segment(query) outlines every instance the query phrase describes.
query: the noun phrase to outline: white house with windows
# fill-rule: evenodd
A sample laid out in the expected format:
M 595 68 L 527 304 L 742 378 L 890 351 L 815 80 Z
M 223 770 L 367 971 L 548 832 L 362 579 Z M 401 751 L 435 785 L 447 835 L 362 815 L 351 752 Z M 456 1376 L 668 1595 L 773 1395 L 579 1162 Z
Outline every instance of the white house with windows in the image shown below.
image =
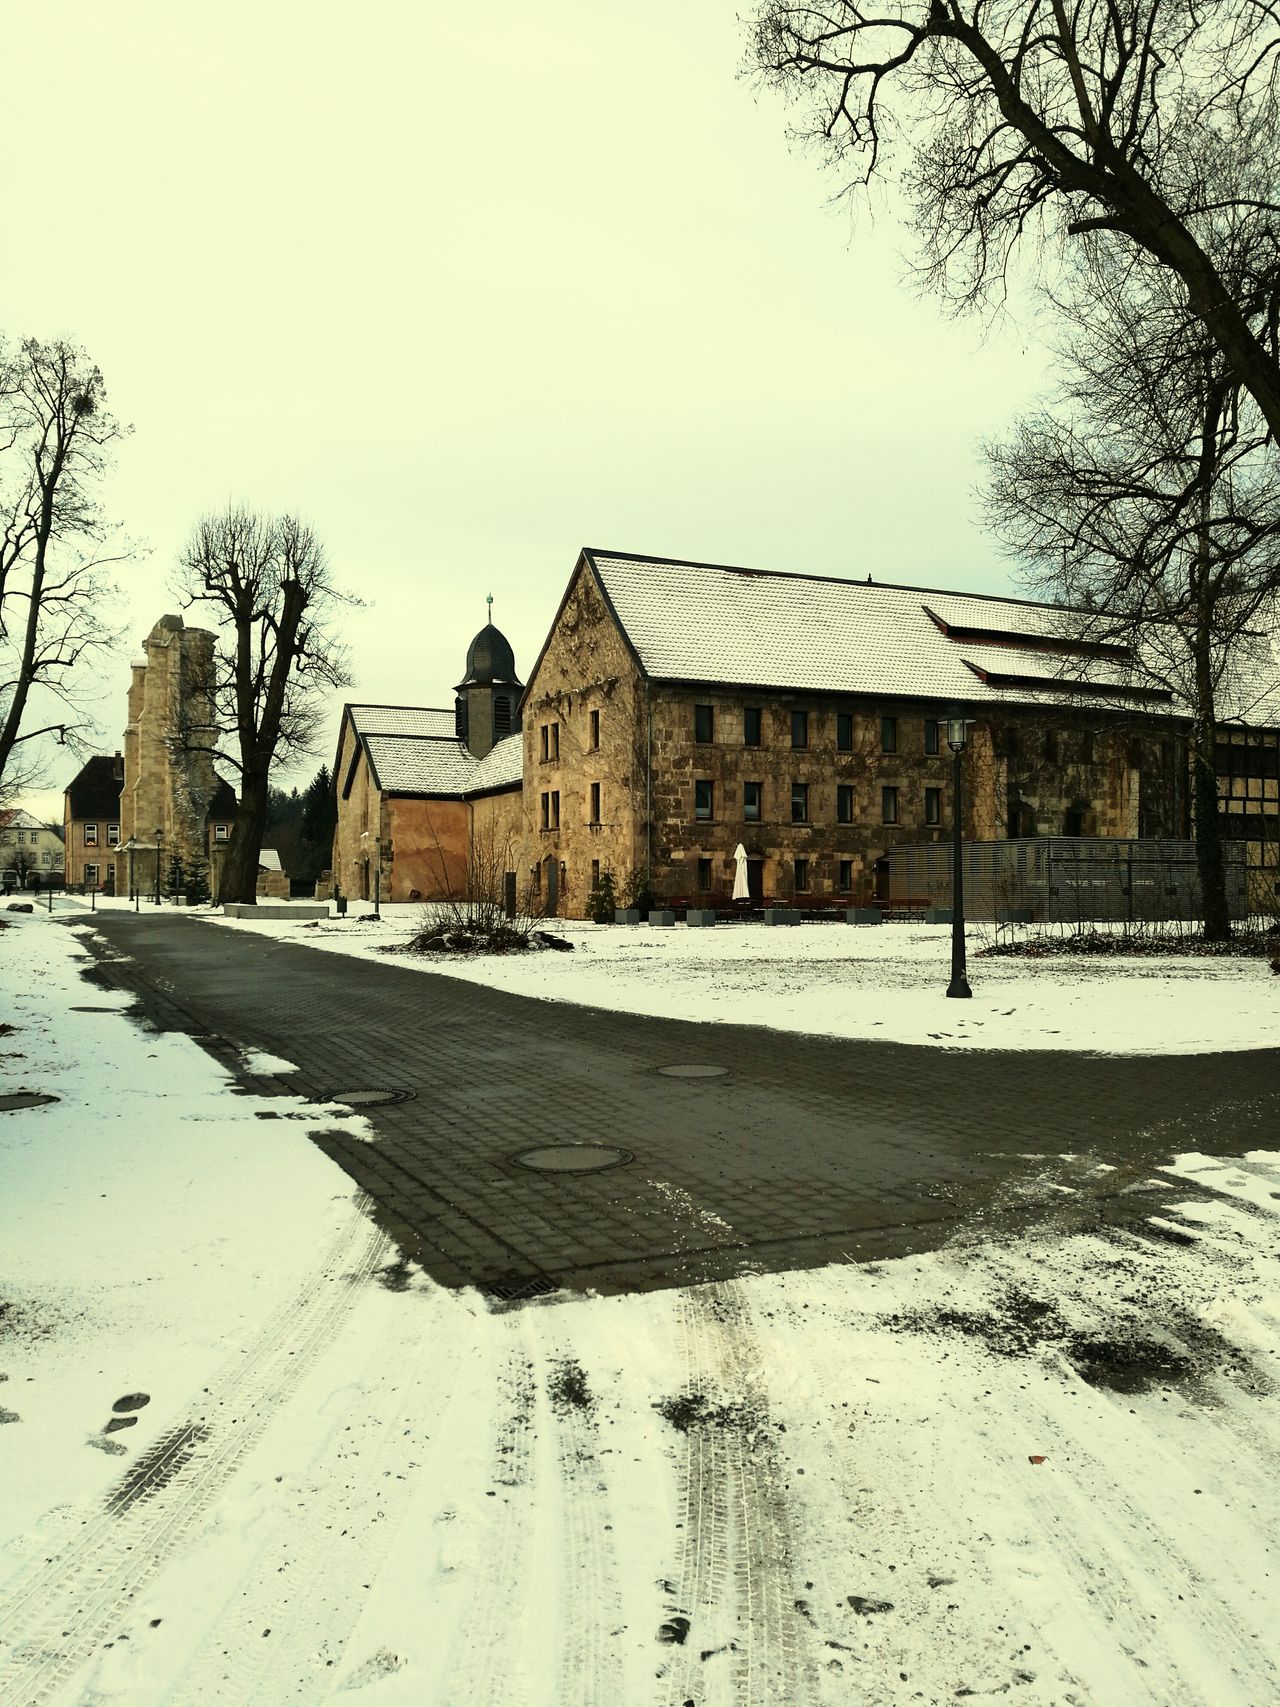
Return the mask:
M 23 809 L 0 810 L 0 888 L 7 890 L 45 886 L 51 881 L 61 884 L 64 870 L 64 840 L 57 827 L 45 823 Z

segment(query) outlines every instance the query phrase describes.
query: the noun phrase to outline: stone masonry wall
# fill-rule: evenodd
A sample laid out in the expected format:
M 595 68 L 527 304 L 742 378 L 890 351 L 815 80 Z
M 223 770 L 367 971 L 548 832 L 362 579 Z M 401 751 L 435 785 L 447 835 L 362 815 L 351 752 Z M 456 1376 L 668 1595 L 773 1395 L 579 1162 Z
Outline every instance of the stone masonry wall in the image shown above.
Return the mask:
M 163 833 L 164 847 L 190 866 L 196 859 L 208 859 L 206 816 L 217 783 L 208 735 L 197 731 L 208 719 L 208 685 L 212 680 L 215 638 L 210 631 L 186 628 L 180 616 L 166 616 L 156 623 L 143 646 L 147 661 L 133 666 L 124 749 L 124 784 L 121 797 L 121 839 L 155 845 L 157 829 Z
M 527 689 L 523 713 L 525 866 L 522 874 L 546 903 L 554 870 L 559 912 L 582 917 L 595 874 L 610 870 L 620 893 L 643 870 L 647 723 L 643 682 L 588 566 L 580 565 L 544 654 Z

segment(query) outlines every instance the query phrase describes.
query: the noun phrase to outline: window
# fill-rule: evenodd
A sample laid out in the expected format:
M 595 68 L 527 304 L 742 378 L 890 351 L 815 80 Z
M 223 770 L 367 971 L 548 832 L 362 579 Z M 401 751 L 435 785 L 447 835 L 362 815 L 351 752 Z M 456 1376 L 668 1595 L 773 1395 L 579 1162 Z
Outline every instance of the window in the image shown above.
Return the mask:
M 551 759 L 558 762 L 560 745 L 559 738 L 560 726 L 557 721 L 550 726 Z
M 808 797 L 809 789 L 807 783 L 793 782 L 791 793 L 791 822 L 803 823 L 808 821 Z
M 215 842 L 226 842 L 229 838 L 229 825 L 225 823 L 219 823 L 214 825 L 214 836 Z
M 591 750 L 599 750 L 600 742 L 600 713 L 598 709 L 593 709 L 590 713 L 590 744 Z
M 108 863 L 106 866 L 106 881 L 110 884 L 114 885 L 115 874 L 116 868 L 114 863 Z
M 540 727 L 540 756 L 543 762 L 553 762 L 559 759 L 559 723 L 545 724 Z
M 702 744 L 711 743 L 714 739 L 714 707 L 706 704 L 695 705 L 695 741 Z
M 559 791 L 552 791 L 549 798 L 550 806 L 550 828 L 558 830 L 560 822 L 560 796 Z
M 600 823 L 601 809 L 601 786 L 599 782 L 593 782 L 590 786 L 590 823 L 595 824 Z
M 85 823 L 83 827 L 83 846 L 98 846 L 98 827 L 96 823 Z
M 841 891 L 847 893 L 851 891 L 853 886 L 853 861 L 849 859 L 842 859 L 839 863 L 839 887 Z
M 940 751 L 940 725 L 938 720 L 924 720 L 924 751 L 926 755 L 937 755 Z
M 593 891 L 598 890 L 600 881 L 600 862 L 598 858 L 591 861 L 591 879 Z
M 791 715 L 791 745 L 793 749 L 806 749 L 808 745 L 808 726 L 809 720 L 808 713 L 804 711 L 794 711 Z
M 41 852 L 41 864 L 48 867 L 51 863 L 51 854 L 47 849 Z
M 897 744 L 897 717 L 881 717 L 881 751 L 885 753 L 896 753 L 898 749 Z
M 809 887 L 809 860 L 805 858 L 796 858 L 794 862 L 794 887 L 796 891 L 807 891 Z
M 852 823 L 854 807 L 854 790 L 852 785 L 837 785 L 837 819 L 839 823 L 846 824 Z
M 925 820 L 926 825 L 938 826 L 942 823 L 942 790 L 938 787 L 927 787 L 924 794 Z
M 853 714 L 849 712 L 837 712 L 837 749 L 842 752 L 851 752 L 853 748 Z
M 510 696 L 504 695 L 497 695 L 494 700 L 494 732 L 496 737 L 504 737 L 512 732 L 512 717 Z
M 714 792 L 713 781 L 706 779 L 697 779 L 695 783 L 695 818 L 699 820 L 710 820 L 713 816 Z
M 762 743 L 762 712 L 760 707 L 745 707 L 744 712 L 744 745 L 751 747 L 759 747 Z
M 697 879 L 698 889 L 705 892 L 711 888 L 712 876 L 712 859 L 700 857 L 697 863 Z
M 549 759 L 550 750 L 549 739 L 549 725 L 540 725 L 540 759 L 545 762 Z
M 886 824 L 896 824 L 898 820 L 898 788 L 894 786 L 882 788 L 882 822 Z
M 748 781 L 743 783 L 743 816 L 746 821 L 759 821 L 761 817 L 762 785 L 760 781 Z
M 120 827 L 118 823 L 107 825 L 107 845 L 111 847 L 118 846 L 120 839 Z
M 550 828 L 550 793 L 544 790 L 540 795 L 541 813 L 541 827 L 545 830 Z
M 84 865 L 84 881 L 86 886 L 97 887 L 99 879 L 99 869 L 96 863 L 89 862 Z

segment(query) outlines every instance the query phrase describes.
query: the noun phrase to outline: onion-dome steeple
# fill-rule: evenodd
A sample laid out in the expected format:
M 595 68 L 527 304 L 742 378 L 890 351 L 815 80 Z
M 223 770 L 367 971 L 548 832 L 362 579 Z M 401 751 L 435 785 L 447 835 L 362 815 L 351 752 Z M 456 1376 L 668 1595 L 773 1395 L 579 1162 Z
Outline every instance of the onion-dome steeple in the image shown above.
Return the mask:
M 489 594 L 487 601 L 490 619 L 473 640 L 468 650 L 464 680 L 458 685 L 455 706 L 457 734 L 475 757 L 484 757 L 497 742 L 519 727 L 517 708 L 523 685 L 517 676 L 513 649 L 503 634 L 491 621 L 492 598 Z

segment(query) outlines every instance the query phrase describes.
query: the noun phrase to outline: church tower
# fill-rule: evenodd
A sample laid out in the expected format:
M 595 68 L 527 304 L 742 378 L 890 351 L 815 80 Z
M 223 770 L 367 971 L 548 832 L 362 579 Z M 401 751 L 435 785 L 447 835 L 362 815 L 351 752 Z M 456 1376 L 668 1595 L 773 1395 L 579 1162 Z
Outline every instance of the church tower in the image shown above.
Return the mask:
M 523 686 L 517 677 L 513 650 L 504 635 L 489 621 L 473 640 L 468 651 L 464 679 L 456 689 L 455 713 L 457 734 L 475 758 L 484 758 L 496 743 L 519 728 L 518 705 Z M 492 595 L 487 599 L 491 616 Z

